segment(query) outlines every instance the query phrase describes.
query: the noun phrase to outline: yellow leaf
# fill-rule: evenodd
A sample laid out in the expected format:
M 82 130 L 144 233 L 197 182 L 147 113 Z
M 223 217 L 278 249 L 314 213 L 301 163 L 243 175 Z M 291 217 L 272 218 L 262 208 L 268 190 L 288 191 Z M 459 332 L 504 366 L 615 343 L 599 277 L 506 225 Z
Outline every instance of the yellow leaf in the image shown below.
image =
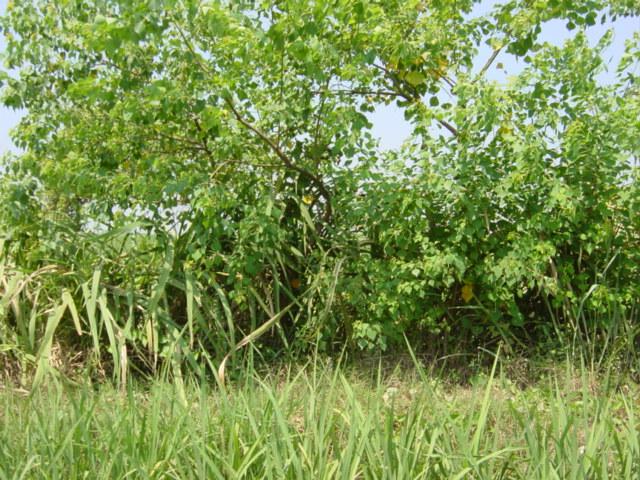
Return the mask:
M 461 296 L 465 303 L 467 303 L 473 298 L 474 294 L 473 289 L 473 285 L 468 283 L 467 283 L 462 287 L 461 292 Z
M 302 199 L 303 201 L 306 205 L 310 205 L 312 204 L 314 199 L 313 198 L 311 195 L 303 195 Z
M 499 128 L 498 133 L 504 135 L 509 135 L 513 133 L 513 129 L 511 127 L 504 125 L 503 125 Z

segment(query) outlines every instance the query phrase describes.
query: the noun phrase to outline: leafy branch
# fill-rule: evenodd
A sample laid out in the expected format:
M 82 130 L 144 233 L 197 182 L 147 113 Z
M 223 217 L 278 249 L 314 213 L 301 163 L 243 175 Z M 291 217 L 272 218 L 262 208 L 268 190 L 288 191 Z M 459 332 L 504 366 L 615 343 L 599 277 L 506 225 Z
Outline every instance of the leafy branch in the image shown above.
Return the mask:
M 312 182 L 326 201 L 326 206 L 324 219 L 327 223 L 332 218 L 331 195 L 328 189 L 324 183 L 318 176 L 296 164 L 271 138 L 260 129 L 245 119 L 236 108 L 235 104 L 230 97 L 226 97 L 225 102 L 239 123 L 258 136 L 278 157 L 285 165 L 289 169 L 297 172 Z
M 394 92 L 399 96 L 410 102 L 416 102 L 423 103 L 420 95 L 416 88 L 407 82 L 401 79 L 393 72 L 387 68 L 378 64 L 374 64 L 374 66 L 384 72 L 385 76 L 391 81 L 395 89 Z M 436 118 L 436 121 L 450 132 L 454 137 L 458 137 L 459 134 L 457 129 L 450 123 L 444 119 Z
M 324 222 L 328 222 L 332 219 L 331 195 L 328 189 L 322 180 L 318 176 L 296 164 L 268 135 L 244 118 L 237 109 L 232 99 L 228 95 L 223 99 L 238 122 L 258 136 L 280 159 L 288 169 L 295 171 L 313 183 L 324 198 L 326 202 L 325 212 L 323 218 Z M 174 24 L 183 41 L 196 60 L 200 68 L 209 75 L 213 73 L 208 66 L 203 63 L 188 39 L 186 35 L 177 22 Z

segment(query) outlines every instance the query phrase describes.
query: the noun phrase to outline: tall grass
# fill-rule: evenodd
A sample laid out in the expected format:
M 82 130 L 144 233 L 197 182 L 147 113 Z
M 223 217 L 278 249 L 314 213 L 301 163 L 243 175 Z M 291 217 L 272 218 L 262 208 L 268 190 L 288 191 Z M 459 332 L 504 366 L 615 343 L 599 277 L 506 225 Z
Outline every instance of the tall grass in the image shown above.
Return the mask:
M 389 375 L 382 367 L 373 371 L 338 368 L 317 362 L 298 369 L 289 368 L 260 375 L 254 372 L 227 388 L 189 382 L 179 391 L 175 384 L 158 381 L 148 385 L 129 385 L 125 393 L 104 384 L 95 390 L 86 386 L 70 390 L 53 383 L 29 396 L 1 392 L 2 418 L 0 425 L 0 479 L 151 478 L 395 479 L 404 478 L 441 479 L 632 479 L 640 477 L 640 443 L 638 438 L 637 387 L 600 384 L 586 372 L 561 371 L 525 388 L 517 388 L 495 366 L 490 374 L 477 376 L 470 386 L 457 386 L 415 369 L 397 369 Z
M 36 387 L 48 376 L 69 370 L 69 359 L 82 358 L 75 364 L 79 369 L 97 372 L 122 387 L 126 384 L 131 371 L 155 375 L 169 367 L 177 378 L 183 370 L 197 374 L 219 363 L 219 376 L 224 377 L 226 365 L 238 350 L 256 342 L 258 338 L 268 333 L 287 349 L 293 351 L 294 347 L 288 344 L 280 322 L 286 315 L 290 323 L 303 326 L 299 333 L 312 345 L 318 327 L 331 309 L 342 261 L 338 261 L 333 268 L 320 273 L 295 297 L 281 279 L 275 278 L 272 286 L 259 292 L 257 287 L 249 286 L 241 302 L 250 312 L 250 319 L 234 315 L 238 302 L 212 277 L 207 280 L 215 287 L 206 289 L 186 266 L 183 272 L 172 272 L 171 252 L 156 272 L 156 279 L 145 287 L 112 285 L 99 265 L 92 270 L 82 272 L 51 264 L 28 274 L 17 268 L 3 252 L 3 242 L 0 238 L 0 377 L 18 380 L 25 386 Z M 272 265 L 273 273 L 285 266 Z M 286 297 L 288 305 L 279 304 Z

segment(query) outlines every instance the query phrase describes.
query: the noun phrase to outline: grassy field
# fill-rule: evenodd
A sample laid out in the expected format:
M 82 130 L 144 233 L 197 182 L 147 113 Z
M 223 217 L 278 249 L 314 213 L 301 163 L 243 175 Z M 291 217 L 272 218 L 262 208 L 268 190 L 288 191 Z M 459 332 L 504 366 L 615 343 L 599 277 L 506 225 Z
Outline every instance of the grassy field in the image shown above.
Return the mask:
M 248 375 L 227 385 L 166 382 L 130 385 L 126 393 L 102 384 L 93 388 L 48 384 L 31 395 L 7 389 L 1 390 L 2 418 L 0 424 L 0 479 L 152 478 L 395 479 L 631 479 L 640 477 L 640 441 L 638 437 L 638 386 L 631 382 L 612 381 L 613 375 L 598 374 L 566 364 L 552 369 L 538 368 L 534 376 L 520 381 L 499 361 L 483 372 L 480 368 L 468 379 L 453 383 L 451 371 L 445 376 L 406 364 L 388 367 L 385 360 L 376 366 L 338 367 L 322 362 Z

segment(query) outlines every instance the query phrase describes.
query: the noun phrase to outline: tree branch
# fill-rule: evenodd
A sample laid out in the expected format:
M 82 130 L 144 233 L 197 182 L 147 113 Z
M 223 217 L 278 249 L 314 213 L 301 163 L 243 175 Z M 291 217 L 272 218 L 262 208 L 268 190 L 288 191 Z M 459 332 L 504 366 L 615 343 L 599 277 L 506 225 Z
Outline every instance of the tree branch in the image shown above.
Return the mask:
M 203 63 L 199 54 L 195 50 L 189 41 L 184 32 L 176 20 L 173 23 L 177 30 L 183 41 L 194 58 L 196 62 L 201 69 L 202 70 L 209 75 L 213 75 L 215 73 L 207 65 Z
M 384 90 L 380 91 L 373 90 L 359 89 L 322 89 L 320 90 L 314 90 L 312 93 L 315 95 L 329 94 L 342 95 L 361 95 L 384 96 L 403 96 L 397 92 Z
M 442 80 L 452 89 L 454 89 L 456 85 L 456 82 L 447 76 L 445 75 L 441 75 L 440 78 Z
M 267 135 L 258 128 L 249 122 L 239 113 L 231 99 L 227 97 L 225 101 L 227 105 L 237 120 L 241 124 L 260 138 L 280 159 L 288 169 L 298 172 L 312 182 L 316 187 L 320 193 L 325 198 L 326 206 L 324 220 L 328 222 L 332 218 L 331 195 L 324 183 L 319 177 L 305 169 L 295 164 L 287 154 Z
M 209 147 L 206 136 L 206 133 L 202 127 L 197 117 L 195 116 L 192 118 L 197 129 L 203 136 L 201 142 L 202 145 L 204 150 L 208 153 L 210 157 L 213 157 L 212 151 Z
M 275 142 L 259 129 L 244 119 L 237 110 L 232 100 L 227 97 L 225 101 L 231 111 L 239 123 L 240 123 L 259 137 L 262 141 L 266 143 L 273 152 L 280 158 L 287 168 L 297 172 L 311 181 L 325 199 L 326 205 L 324 219 L 326 223 L 332 218 L 331 195 L 328 189 L 320 178 L 312 173 L 297 165 L 289 158 Z M 200 57 L 196 52 L 178 23 L 179 22 L 173 22 L 188 49 L 202 70 L 209 75 L 213 75 L 212 70 L 201 61 Z
M 440 119 L 436 119 L 438 123 L 439 123 L 455 136 L 457 137 L 458 135 L 458 131 L 455 127 L 445 120 Z
M 399 79 L 396 74 L 383 66 L 375 64 L 373 66 L 384 72 L 386 76 L 390 79 L 393 85 L 397 90 L 396 95 L 401 97 L 408 101 L 415 102 L 422 102 L 422 99 L 416 89 L 403 80 Z M 436 118 L 437 122 L 448 130 L 452 134 L 456 137 L 458 136 L 458 130 L 448 122 L 444 120 Z M 406 91 L 407 87 L 410 91 L 410 93 Z
M 493 63 L 503 48 L 502 46 L 493 51 L 491 55 L 478 74 L 477 79 L 481 78 L 483 76 Z
M 190 148 L 199 151 L 203 151 L 211 156 L 211 151 L 207 147 L 203 146 L 200 142 L 195 141 L 188 138 L 168 134 L 156 129 L 153 129 L 153 132 L 159 136 L 167 140 L 171 140 L 173 142 L 186 144 L 190 146 Z

